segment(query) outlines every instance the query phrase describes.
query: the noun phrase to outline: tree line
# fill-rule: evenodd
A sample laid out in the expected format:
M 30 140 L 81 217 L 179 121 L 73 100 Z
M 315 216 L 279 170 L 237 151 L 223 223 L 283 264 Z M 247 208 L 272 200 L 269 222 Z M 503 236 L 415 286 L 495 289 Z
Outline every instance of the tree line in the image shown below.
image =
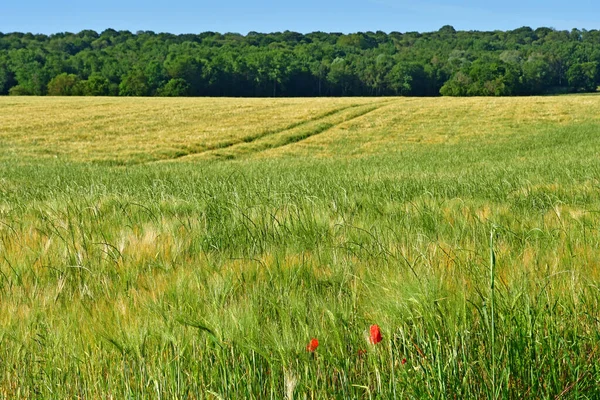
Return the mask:
M 305 34 L 287 31 L 266 34 L 255 32 L 245 34 L 208 32 L 178 35 L 148 31 L 131 32 L 108 29 L 100 33 L 91 30 L 48 35 L 25 33 L 0 33 L 0 95 L 173 96 L 222 96 L 245 97 L 312 96 L 487 96 L 530 95 L 595 91 L 600 84 L 600 30 L 574 30 L 568 31 L 525 27 L 509 31 L 456 31 L 451 25 L 434 32 L 362 32 L 349 34 L 316 32 Z

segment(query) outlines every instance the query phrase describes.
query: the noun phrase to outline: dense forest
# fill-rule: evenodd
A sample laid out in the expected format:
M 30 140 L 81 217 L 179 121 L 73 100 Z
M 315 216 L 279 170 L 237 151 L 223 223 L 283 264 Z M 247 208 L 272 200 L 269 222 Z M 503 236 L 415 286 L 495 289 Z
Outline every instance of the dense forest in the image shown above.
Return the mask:
M 315 32 L 304 34 L 289 31 L 266 34 L 251 32 L 246 35 L 210 32 L 178 35 L 145 31 L 133 32 L 108 29 L 100 33 L 91 30 L 48 35 L 25 33 L 0 33 L 0 95 L 176 96 L 382 96 L 392 95 L 415 96 L 503 96 L 595 91 L 600 83 L 600 30 L 583 30 L 561 31 L 548 28 L 533 29 L 525 27 L 510 31 L 456 31 L 452 26 L 445 26 L 431 33 L 368 32 L 348 34 Z

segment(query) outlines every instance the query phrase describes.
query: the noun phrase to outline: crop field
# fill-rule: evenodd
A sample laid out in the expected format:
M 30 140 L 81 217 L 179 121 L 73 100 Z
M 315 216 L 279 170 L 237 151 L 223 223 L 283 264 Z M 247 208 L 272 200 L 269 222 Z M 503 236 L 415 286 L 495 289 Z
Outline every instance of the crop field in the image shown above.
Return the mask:
M 513 98 L 418 98 L 218 99 L 0 97 L 0 398 L 381 399 L 389 398 L 600 399 L 600 95 L 572 96 Z M 372 337 L 373 324 L 380 328 L 381 340 Z

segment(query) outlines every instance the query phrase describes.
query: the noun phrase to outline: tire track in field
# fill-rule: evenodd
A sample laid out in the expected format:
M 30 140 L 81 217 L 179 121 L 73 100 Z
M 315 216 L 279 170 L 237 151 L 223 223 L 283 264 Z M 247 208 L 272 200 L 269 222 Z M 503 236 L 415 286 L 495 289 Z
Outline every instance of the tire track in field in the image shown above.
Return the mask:
M 220 150 L 232 149 L 238 146 L 255 142 L 270 136 L 276 135 L 314 123 L 343 112 L 349 109 L 360 107 L 367 104 L 352 104 L 350 105 L 330 110 L 308 119 L 292 123 L 282 128 L 276 129 L 268 129 L 253 135 L 246 136 L 241 138 L 235 138 L 231 140 L 222 142 L 199 149 L 182 149 L 182 154 L 178 154 L 171 158 L 162 160 L 158 160 L 155 162 L 178 160 L 188 157 L 204 154 Z
M 351 114 L 340 121 L 332 123 L 328 122 L 316 124 L 312 129 L 305 130 L 287 135 L 285 134 L 292 129 L 281 130 L 273 142 L 269 143 L 264 143 L 268 138 L 256 142 L 253 146 L 247 143 L 241 143 L 229 150 L 240 149 L 242 146 L 247 145 L 242 153 L 237 154 L 229 152 L 222 153 L 219 148 L 211 153 L 219 159 L 232 159 L 257 154 L 265 151 L 274 149 L 301 142 L 311 137 L 318 135 L 352 121 L 383 108 L 395 100 L 387 100 L 378 102 L 363 104 L 355 107 L 363 108 L 357 112 Z M 318 121 L 313 120 L 300 125 L 304 126 Z M 346 110 L 353 107 L 346 107 L 335 114 Z M 324 118 L 318 119 L 323 120 Z

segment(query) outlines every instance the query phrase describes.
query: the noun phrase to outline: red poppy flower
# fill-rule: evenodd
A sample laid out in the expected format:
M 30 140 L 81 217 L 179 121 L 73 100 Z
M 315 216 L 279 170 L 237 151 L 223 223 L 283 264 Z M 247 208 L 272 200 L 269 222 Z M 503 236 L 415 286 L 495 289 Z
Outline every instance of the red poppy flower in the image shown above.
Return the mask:
M 312 338 L 309 343 L 306 347 L 306 350 L 309 352 L 314 352 L 317 348 L 319 345 L 319 343 L 317 339 L 316 338 Z
M 401 362 L 402 365 L 406 364 L 407 361 L 406 358 L 403 358 Z
M 382 341 L 382 338 L 379 326 L 375 324 L 370 326 L 370 337 L 369 339 L 371 344 L 377 344 Z

